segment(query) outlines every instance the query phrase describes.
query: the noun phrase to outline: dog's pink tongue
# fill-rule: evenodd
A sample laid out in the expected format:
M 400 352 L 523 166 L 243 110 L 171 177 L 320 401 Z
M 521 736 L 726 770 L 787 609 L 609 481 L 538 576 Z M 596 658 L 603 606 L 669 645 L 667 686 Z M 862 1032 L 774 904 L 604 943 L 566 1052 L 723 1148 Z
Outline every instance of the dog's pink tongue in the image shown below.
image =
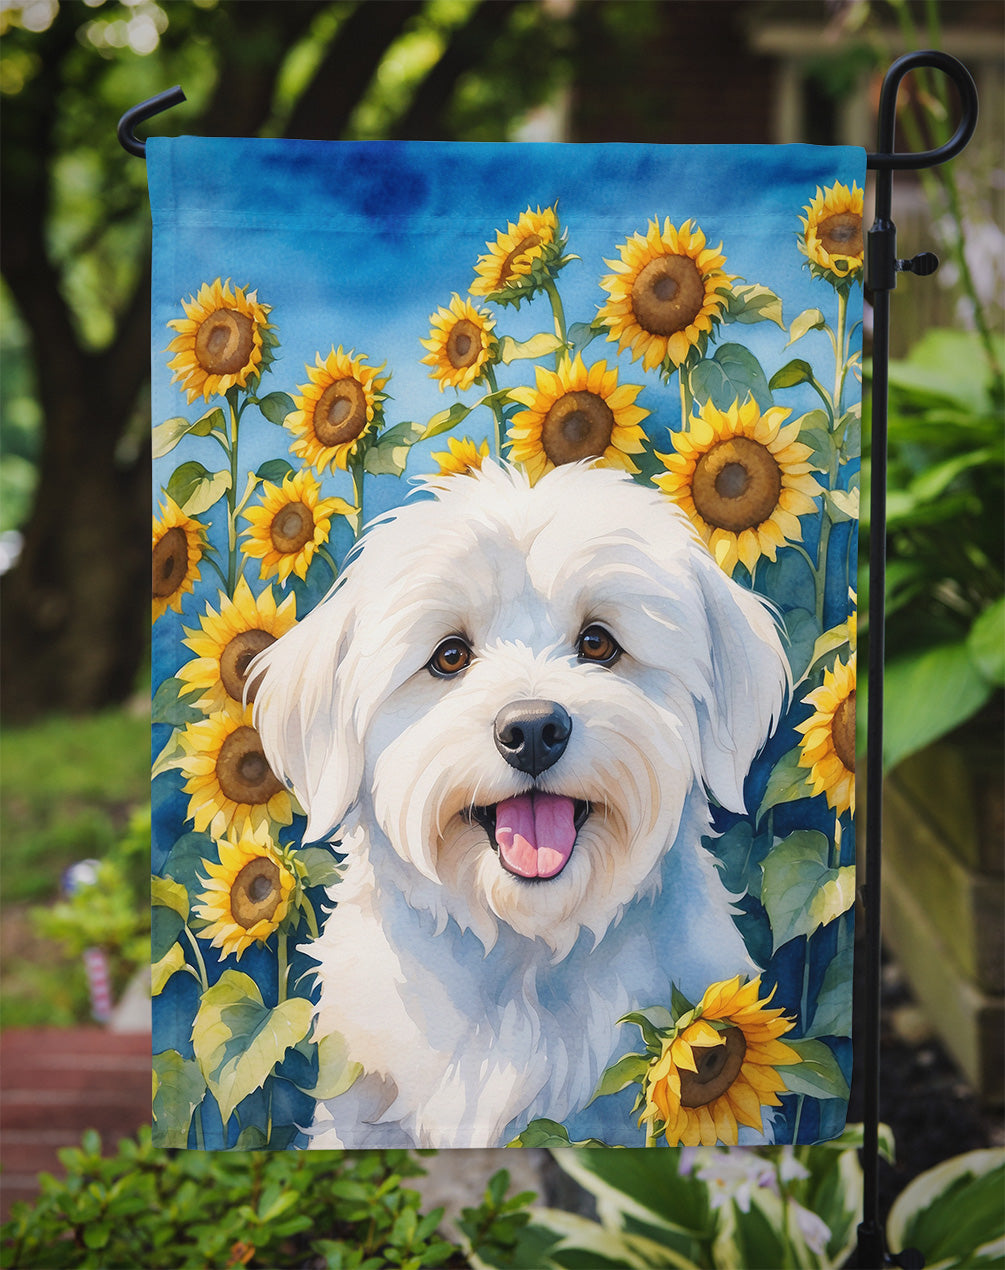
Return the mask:
M 576 836 L 573 799 L 559 795 L 533 792 L 500 802 L 497 806 L 495 835 L 503 865 L 513 874 L 527 878 L 551 878 L 560 873 L 570 858 Z

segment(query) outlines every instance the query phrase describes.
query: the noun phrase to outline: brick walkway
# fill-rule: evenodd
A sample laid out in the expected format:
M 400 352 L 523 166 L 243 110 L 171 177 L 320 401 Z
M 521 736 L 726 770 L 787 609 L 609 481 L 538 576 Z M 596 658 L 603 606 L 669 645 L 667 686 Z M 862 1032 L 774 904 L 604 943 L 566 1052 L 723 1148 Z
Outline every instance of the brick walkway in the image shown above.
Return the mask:
M 118 1033 L 94 1026 L 69 1029 L 6 1030 L 0 1036 L 0 1217 L 5 1221 L 13 1201 L 33 1198 L 37 1191 L 37 1173 L 43 1171 L 62 1173 L 57 1153 L 64 1146 L 79 1145 L 83 1131 L 92 1127 L 101 1134 L 106 1153 L 114 1151 L 119 1137 L 132 1135 L 141 1124 L 150 1122 L 151 1076 L 151 1039 L 147 1033 Z

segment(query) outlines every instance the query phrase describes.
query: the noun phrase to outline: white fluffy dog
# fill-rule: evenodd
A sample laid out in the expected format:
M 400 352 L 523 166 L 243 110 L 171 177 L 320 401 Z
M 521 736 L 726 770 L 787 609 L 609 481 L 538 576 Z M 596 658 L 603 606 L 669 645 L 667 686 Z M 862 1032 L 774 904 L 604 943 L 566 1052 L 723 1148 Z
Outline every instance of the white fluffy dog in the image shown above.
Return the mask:
M 437 479 L 420 498 L 378 519 L 329 596 L 255 661 L 255 720 L 272 767 L 295 792 L 309 816 L 305 841 L 338 839 L 348 859 L 321 936 L 309 948 L 322 983 L 315 1036 L 339 1033 L 364 1072 L 346 1093 L 318 1105 L 311 1147 L 458 1147 L 503 1145 L 537 1116 L 565 1121 L 586 1105 L 605 1066 L 638 1042 L 636 1032 L 615 1022 L 631 1009 L 670 1003 L 672 982 L 695 1001 L 709 984 L 753 969 L 702 835 L 710 830 L 709 798 L 741 811 L 746 770 L 779 718 L 788 688 L 788 669 L 773 620 L 761 601 L 723 575 L 685 517 L 664 496 L 612 471 L 579 465 L 557 468 L 531 487 L 521 472 L 488 463 L 480 474 Z M 610 1140 L 639 1144 L 626 1118 Z

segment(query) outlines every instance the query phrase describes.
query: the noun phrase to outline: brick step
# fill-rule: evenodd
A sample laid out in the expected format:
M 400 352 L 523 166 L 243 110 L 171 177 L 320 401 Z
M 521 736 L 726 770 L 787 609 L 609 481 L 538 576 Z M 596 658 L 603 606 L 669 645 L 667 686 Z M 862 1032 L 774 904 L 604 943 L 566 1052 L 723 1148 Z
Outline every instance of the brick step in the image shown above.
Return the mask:
M 151 1041 L 148 1033 L 115 1033 L 97 1027 L 66 1029 L 49 1028 L 6 1031 L 0 1035 L 0 1220 L 7 1220 L 12 1202 L 33 1199 L 38 1193 L 37 1173 L 44 1171 L 63 1176 L 57 1152 L 65 1146 L 79 1146 L 83 1131 L 94 1128 L 101 1135 L 105 1154 L 114 1154 L 120 1137 L 132 1135 L 141 1124 L 150 1124 L 151 1070 Z

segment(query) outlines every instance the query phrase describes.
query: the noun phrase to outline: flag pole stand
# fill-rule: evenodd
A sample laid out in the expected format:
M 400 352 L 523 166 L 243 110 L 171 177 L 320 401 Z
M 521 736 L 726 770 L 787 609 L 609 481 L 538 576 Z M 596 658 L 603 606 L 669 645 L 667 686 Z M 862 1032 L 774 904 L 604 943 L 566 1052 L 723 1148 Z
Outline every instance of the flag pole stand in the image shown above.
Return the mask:
M 875 218 L 866 240 L 866 283 L 873 295 L 869 627 L 866 805 L 865 914 L 865 979 L 862 1015 L 865 1051 L 863 1073 L 863 1217 L 858 1229 L 856 1265 L 862 1270 L 878 1270 L 890 1266 L 919 1270 L 925 1262 L 914 1248 L 892 1255 L 886 1250 L 879 1211 L 878 1164 L 881 985 L 881 872 L 883 789 L 883 683 L 885 644 L 886 502 L 890 299 L 899 271 L 928 276 L 938 268 L 938 257 L 927 251 L 906 260 L 896 258 L 896 228 L 891 218 L 893 171 L 918 170 L 942 164 L 960 153 L 973 135 L 978 115 L 977 89 L 968 70 L 955 58 L 941 51 L 927 50 L 902 55 L 888 68 L 881 91 L 878 127 L 879 152 L 868 154 L 868 168 L 875 171 Z M 961 118 L 953 137 L 939 148 L 919 153 L 899 153 L 895 151 L 896 99 L 904 75 L 922 66 L 943 72 L 955 83 L 960 99 Z

